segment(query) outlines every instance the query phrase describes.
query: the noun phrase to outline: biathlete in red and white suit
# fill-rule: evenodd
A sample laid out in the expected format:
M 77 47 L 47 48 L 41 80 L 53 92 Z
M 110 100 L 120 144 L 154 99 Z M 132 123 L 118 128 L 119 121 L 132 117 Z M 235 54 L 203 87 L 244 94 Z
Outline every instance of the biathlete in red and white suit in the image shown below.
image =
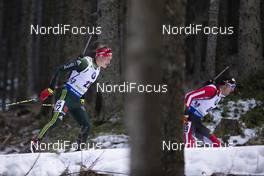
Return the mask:
M 227 96 L 235 90 L 236 82 L 234 78 L 222 82 L 224 83 L 217 86 L 213 85 L 215 84 L 210 84 L 196 90 L 189 92 L 185 95 L 184 103 L 185 107 L 184 124 L 184 141 L 187 147 L 195 147 L 196 143 L 195 138 L 197 138 L 205 143 L 211 142 L 213 147 L 220 147 L 221 143 L 214 134 L 211 134 L 209 129 L 202 124 L 201 119 L 208 114 L 209 111 L 213 109 L 217 106 L 221 99 Z

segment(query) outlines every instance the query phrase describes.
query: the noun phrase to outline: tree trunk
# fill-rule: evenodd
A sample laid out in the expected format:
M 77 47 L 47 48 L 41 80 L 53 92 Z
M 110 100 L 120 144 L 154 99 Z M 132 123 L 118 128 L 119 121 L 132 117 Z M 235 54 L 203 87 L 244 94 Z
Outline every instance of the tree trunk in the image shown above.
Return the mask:
M 33 20 L 33 9 L 33 2 L 31 1 L 27 1 L 26 3 L 22 3 L 21 6 L 21 22 L 19 26 L 19 41 L 18 45 L 19 49 L 18 56 L 17 60 L 19 64 L 18 69 L 18 93 L 17 98 L 20 99 L 27 99 L 32 93 L 33 87 L 33 83 L 32 62 L 31 64 L 32 58 L 32 48 L 31 50 L 32 44 L 32 37 L 29 32 L 29 26 L 32 24 Z M 16 64 L 17 66 L 17 61 Z
M 98 42 L 105 44 L 112 48 L 113 52 L 113 58 L 111 62 L 111 66 L 105 70 L 103 70 L 98 81 L 100 85 L 104 84 L 106 85 L 108 84 L 113 85 L 121 83 L 121 75 L 123 74 L 121 68 L 121 53 L 122 47 L 121 43 L 124 43 L 123 38 L 120 37 L 124 30 L 123 26 L 125 22 L 125 14 L 121 14 L 120 11 L 124 11 L 126 3 L 122 2 L 118 0 L 98 0 L 98 10 L 100 15 L 98 16 L 97 23 L 98 26 L 102 27 L 102 34 L 98 36 Z M 102 93 L 102 101 L 100 114 L 98 119 L 102 121 L 108 120 L 111 118 L 120 118 L 122 115 L 123 103 L 124 105 L 122 94 L 118 93 Z
M 205 72 L 206 72 L 208 77 L 211 78 L 215 75 L 215 67 L 216 53 L 217 39 L 217 35 L 209 35 L 207 39 L 207 45 L 205 65 Z M 209 15 L 208 26 L 212 27 L 213 26 L 218 26 L 219 2 L 219 0 L 211 0 L 210 3 L 209 11 Z
M 0 103 L 3 103 L 2 100 L 3 102 L 4 96 L 4 92 L 3 83 L 4 81 L 3 76 L 4 72 L 3 74 L 4 66 L 4 44 L 3 31 L 4 15 L 4 2 L 2 1 L 0 1 L 0 39 L 1 37 L 0 44 L 0 54 L 1 52 L 0 59 Z M 4 105 L 2 104 L 1 105 L 0 109 L 4 109 Z
M 0 103 L 2 103 L 3 93 L 4 95 L 3 86 L 3 69 L 4 71 L 3 67 L 4 63 L 3 62 L 3 53 L 4 55 L 3 48 L 3 40 L 2 36 L 4 35 L 2 35 L 3 29 L 3 23 L 4 17 L 3 19 L 4 12 L 3 14 L 4 10 L 3 8 L 4 4 L 3 1 L 0 1 L 0 39 L 1 37 L 0 46 L 0 54 L 1 52 L 0 60 L 0 94 L 1 100 L 0 98 Z M 0 110 L 2 107 L 1 105 Z
M 40 46 L 41 36 L 39 35 L 32 35 L 32 62 L 33 68 L 32 66 L 33 78 L 33 83 L 34 81 L 33 88 L 34 92 L 40 93 L 39 92 L 40 88 L 38 83 L 39 77 L 40 71 L 39 73 L 40 65 Z M 33 1 L 33 24 L 37 25 L 35 24 L 41 25 L 43 16 L 42 9 L 43 1 L 41 0 L 39 1 Z
M 260 30 L 262 30 L 261 34 L 262 32 L 262 56 L 264 60 L 264 1 L 261 1 L 261 6 L 260 4 L 261 13 L 260 11 L 261 15 L 261 23 L 262 29 Z
M 263 63 L 262 48 L 262 39 L 261 28 L 260 7 L 261 0 L 240 0 L 240 4 L 239 27 L 239 36 L 238 40 L 239 48 L 239 56 L 240 60 L 239 64 L 239 68 L 241 79 L 245 78 L 250 74 L 251 74 L 255 73 L 258 69 L 262 67 Z
M 10 73 L 9 69 L 10 61 L 10 53 L 11 39 L 7 38 L 12 34 L 12 24 L 14 17 L 13 19 L 12 13 L 8 13 L 10 12 L 14 12 L 12 11 L 14 3 L 14 2 L 3 1 L 3 22 L 2 27 L 1 49 L 1 55 L 0 55 L 2 62 L 2 66 L 1 70 L 3 71 L 2 74 L 2 85 L 1 83 L 2 91 L 2 97 L 1 95 L 2 103 L 2 109 L 5 110 L 5 103 L 8 103 L 8 96 L 10 92 L 7 88 L 8 86 L 8 81 Z
M 161 34 L 160 30 L 161 26 L 161 1 L 149 1 L 135 0 L 130 3 L 128 34 L 126 67 L 126 77 L 127 81 L 145 85 L 148 84 L 153 84 L 157 85 L 161 83 L 161 72 L 160 63 L 163 58 L 160 57 L 161 39 Z M 159 93 L 139 93 L 135 91 L 132 93 L 128 93 L 125 102 L 126 105 L 125 110 L 126 115 L 125 115 L 128 127 L 128 131 L 131 138 L 131 175 L 143 176 L 148 175 L 162 175 L 161 158 L 161 128 L 160 124 L 161 118 L 161 101 Z
M 179 35 L 175 36 L 164 36 L 163 42 L 162 53 L 162 68 L 163 73 L 162 76 L 163 84 L 168 84 L 168 92 L 163 95 L 162 104 L 162 133 L 163 131 L 162 140 L 165 142 L 177 143 L 178 147 L 183 142 L 182 138 L 183 134 L 181 118 L 183 114 L 183 87 L 184 83 L 185 63 L 185 39 L 184 35 Z M 178 175 L 184 175 L 184 165 L 183 148 L 175 151 L 164 148 L 162 159 L 163 171 L 163 175 L 173 176 Z M 184 26 L 185 22 L 185 14 L 186 0 L 182 0 L 172 1 L 168 0 L 164 2 L 166 5 L 164 15 L 165 13 L 164 22 L 172 24 L 176 26 Z
M 222 27 L 226 27 L 233 26 L 234 33 L 231 35 L 218 35 L 217 38 L 217 43 L 215 67 L 216 73 L 218 73 L 223 70 L 226 66 L 230 66 L 231 70 L 230 68 L 224 75 L 219 78 L 223 80 L 223 77 L 236 77 L 240 74 L 238 72 L 240 59 L 238 55 L 239 45 L 238 47 L 239 14 L 239 0 L 221 0 L 219 5 L 218 26 Z
M 39 72 L 38 82 L 39 88 L 38 92 L 40 92 L 42 88 L 43 89 L 49 86 L 49 84 L 51 77 L 55 70 L 54 66 L 52 66 L 51 62 L 56 62 L 56 58 L 57 60 L 60 52 L 54 49 L 54 44 L 56 41 L 56 45 L 60 45 L 58 41 L 55 40 L 59 38 L 59 37 L 54 36 L 51 34 L 48 35 L 44 35 L 40 36 L 40 46 L 39 65 L 40 65 Z M 53 4 L 51 0 L 47 0 L 42 2 L 42 9 L 43 19 L 40 19 L 42 23 L 37 25 L 44 26 L 54 26 L 56 23 L 54 18 L 57 16 L 55 9 L 58 11 L 57 6 Z
M 207 78 L 206 65 L 206 59 L 207 39 L 207 35 L 203 34 L 203 32 L 199 32 L 198 34 L 194 35 L 187 35 L 186 40 L 186 80 L 189 80 L 187 84 L 187 87 L 192 87 L 203 80 Z M 188 2 L 186 6 L 186 11 L 189 13 L 186 13 L 186 20 L 185 24 L 186 26 L 193 25 L 201 25 L 206 26 L 208 23 L 208 15 L 210 0 L 199 1 L 193 0 L 189 0 L 186 2 Z M 170 8 L 173 9 L 175 8 Z

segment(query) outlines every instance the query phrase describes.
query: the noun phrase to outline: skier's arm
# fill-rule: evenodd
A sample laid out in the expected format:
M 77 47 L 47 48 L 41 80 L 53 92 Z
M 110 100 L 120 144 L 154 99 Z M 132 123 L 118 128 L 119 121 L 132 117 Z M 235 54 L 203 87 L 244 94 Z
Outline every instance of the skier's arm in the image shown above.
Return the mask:
M 80 58 L 74 61 L 63 65 L 57 68 L 57 69 L 54 75 L 53 76 L 52 80 L 51 80 L 49 88 L 53 90 L 54 90 L 58 79 L 60 75 L 60 74 L 64 74 L 68 72 L 70 72 L 74 70 L 77 70 L 75 71 L 79 72 L 83 70 L 87 67 L 88 63 L 86 60 L 87 59 Z
M 204 99 L 213 97 L 216 93 L 216 91 L 217 91 L 215 87 L 211 86 L 206 86 L 204 87 L 190 92 L 185 95 L 184 106 L 185 104 L 185 110 L 190 107 L 191 102 L 195 99 Z
M 85 69 L 88 65 L 88 63 L 86 59 L 82 58 L 78 58 L 78 59 L 74 61 L 63 65 L 58 68 L 55 73 L 50 83 L 50 84 L 49 88 L 44 89 L 40 94 L 40 97 L 39 97 L 42 102 L 46 100 L 49 96 L 51 96 L 54 92 L 55 87 L 60 74 L 75 70 L 78 72 L 79 72 Z
M 215 96 L 217 90 L 216 87 L 210 86 L 206 86 L 202 88 L 189 92 L 185 95 L 184 104 L 184 115 L 182 119 L 183 123 L 189 122 L 188 121 L 189 116 L 188 111 L 189 107 L 194 99 L 203 99 L 210 98 L 214 96 Z

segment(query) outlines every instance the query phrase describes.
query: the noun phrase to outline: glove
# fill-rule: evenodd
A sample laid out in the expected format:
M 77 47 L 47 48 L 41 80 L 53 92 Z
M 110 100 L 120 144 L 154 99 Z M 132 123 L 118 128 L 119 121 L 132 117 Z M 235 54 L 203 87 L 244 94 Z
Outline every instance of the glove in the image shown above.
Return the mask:
M 188 122 L 189 115 L 184 115 L 182 118 L 183 125 L 184 124 Z
M 86 104 L 85 103 L 85 99 L 80 99 L 81 106 L 82 105 Z
M 49 96 L 53 95 L 53 90 L 49 88 L 44 89 L 42 92 L 41 92 L 39 97 L 41 101 L 42 102 L 46 100 Z

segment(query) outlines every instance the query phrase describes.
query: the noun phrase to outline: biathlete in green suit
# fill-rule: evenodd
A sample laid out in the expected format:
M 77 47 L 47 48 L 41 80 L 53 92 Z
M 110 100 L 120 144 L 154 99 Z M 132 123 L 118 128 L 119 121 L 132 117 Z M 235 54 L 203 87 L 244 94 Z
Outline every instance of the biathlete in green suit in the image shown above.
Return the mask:
M 46 100 L 50 95 L 55 95 L 56 102 L 53 109 L 52 116 L 51 120 L 45 125 L 39 133 L 37 137 L 33 138 L 31 142 L 31 151 L 33 146 L 33 151 L 35 146 L 39 145 L 48 130 L 64 117 L 66 113 L 70 113 L 72 117 L 76 120 L 81 127 L 81 131 L 77 139 L 77 143 L 79 147 L 81 143 L 85 143 L 88 137 L 90 128 L 89 121 L 89 117 L 83 105 L 82 100 L 83 95 L 86 93 L 91 84 L 95 82 L 100 72 L 100 68 L 107 68 L 111 62 L 112 56 L 112 50 L 107 47 L 101 47 L 97 49 L 93 58 L 88 56 L 80 57 L 73 61 L 64 65 L 60 66 L 57 70 L 51 81 L 49 88 L 44 89 L 40 94 L 39 98 L 42 102 Z M 59 75 L 67 72 L 71 72 L 70 76 L 64 85 L 62 89 L 55 91 L 56 83 Z

